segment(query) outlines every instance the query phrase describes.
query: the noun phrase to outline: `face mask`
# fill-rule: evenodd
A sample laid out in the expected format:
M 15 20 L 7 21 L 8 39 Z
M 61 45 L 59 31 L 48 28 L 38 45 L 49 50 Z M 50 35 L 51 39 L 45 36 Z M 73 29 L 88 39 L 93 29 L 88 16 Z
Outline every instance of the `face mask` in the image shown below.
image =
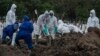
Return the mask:
M 53 15 L 51 12 L 50 14 L 51 18 Z

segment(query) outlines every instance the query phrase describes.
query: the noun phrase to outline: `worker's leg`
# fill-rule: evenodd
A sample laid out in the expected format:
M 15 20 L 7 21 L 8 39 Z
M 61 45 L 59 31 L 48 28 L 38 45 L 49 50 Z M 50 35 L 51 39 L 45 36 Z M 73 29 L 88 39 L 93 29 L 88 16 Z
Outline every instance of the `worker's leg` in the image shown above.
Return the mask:
M 15 42 L 18 47 L 22 48 L 19 42 L 19 40 L 24 36 L 20 36 L 18 32 L 18 34 L 16 36 Z
M 24 38 L 23 38 L 25 42 L 28 46 L 29 49 L 31 50 L 33 47 L 32 43 L 32 39 L 31 35 L 26 35 L 28 36 L 24 36 Z
M 56 34 L 54 29 L 53 28 L 50 32 L 50 36 L 53 38 L 51 39 L 55 39 L 55 34 Z
M 47 38 L 48 47 L 49 46 L 51 46 L 51 37 L 50 36 L 46 36 Z
M 3 30 L 2 40 L 2 44 L 6 44 L 6 42 L 7 32 Z
M 13 33 L 15 33 L 11 30 L 9 30 L 8 35 L 10 39 L 8 43 L 8 45 L 10 45 L 12 41 L 13 37 Z
M 38 24 L 37 31 L 35 33 L 35 45 L 37 45 L 39 40 L 39 35 L 41 34 L 41 30 L 39 25 Z
M 38 43 L 39 37 L 39 35 L 35 35 L 36 40 L 35 41 L 35 45 L 39 44 Z

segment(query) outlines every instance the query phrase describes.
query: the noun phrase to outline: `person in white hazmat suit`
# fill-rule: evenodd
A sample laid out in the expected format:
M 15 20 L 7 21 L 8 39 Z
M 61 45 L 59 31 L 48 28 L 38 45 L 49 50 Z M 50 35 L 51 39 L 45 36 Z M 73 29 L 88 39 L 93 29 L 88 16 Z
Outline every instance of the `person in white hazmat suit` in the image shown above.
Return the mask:
M 14 44 L 14 41 L 15 37 L 13 40 L 13 32 L 14 34 L 16 27 L 17 29 L 16 24 L 16 18 L 15 13 L 17 6 L 14 4 L 13 3 L 10 9 L 7 13 L 6 19 L 5 26 L 3 30 L 3 32 L 2 41 L 5 42 L 6 37 L 9 36 L 10 38 L 10 42 L 11 40 Z
M 16 7 L 18 7 L 14 4 L 12 4 L 11 8 L 8 12 L 6 18 L 6 26 L 14 24 L 16 21 L 16 15 L 15 17 Z
M 55 35 L 57 32 L 57 19 L 54 15 L 53 9 L 52 11 L 51 9 L 49 13 L 50 16 L 47 23 L 47 27 L 49 32 L 49 36 L 53 39 L 55 39 Z
M 93 8 L 90 12 L 90 17 L 88 18 L 87 25 L 85 33 L 87 33 L 88 28 L 91 27 L 97 27 L 99 30 L 99 20 L 97 16 L 96 18 L 96 13 L 94 9 Z
M 47 26 L 47 35 L 45 32 L 45 34 L 47 37 L 48 44 L 50 47 L 51 43 L 51 40 L 54 39 L 55 39 L 55 35 L 57 32 L 57 19 L 54 15 L 54 14 L 53 10 L 50 10 L 49 15 L 49 17 L 46 21 L 45 29 Z M 46 33 L 46 30 L 45 31 Z
M 44 27 L 46 23 L 46 22 L 49 18 L 49 12 L 47 11 L 45 11 L 45 13 L 40 15 L 38 18 L 37 23 L 37 31 L 35 32 L 36 34 L 36 44 L 38 44 L 38 40 L 40 35 L 42 34 L 44 28 L 45 30 L 45 27 Z M 47 36 L 47 38 L 48 38 L 48 37 Z
M 63 35 L 65 33 L 70 33 L 70 31 L 67 24 L 65 24 L 62 20 L 58 20 L 58 32 Z
M 58 23 L 58 32 L 63 34 L 66 33 L 70 33 L 72 31 L 77 33 L 78 32 L 83 33 L 81 29 L 80 29 L 76 26 L 72 24 L 67 24 L 65 23 L 61 20 L 59 20 Z
M 69 24 L 68 26 L 70 30 L 70 33 L 72 31 L 73 32 L 77 32 L 75 33 L 81 32 L 79 33 L 83 34 L 83 31 L 78 27 L 72 24 Z

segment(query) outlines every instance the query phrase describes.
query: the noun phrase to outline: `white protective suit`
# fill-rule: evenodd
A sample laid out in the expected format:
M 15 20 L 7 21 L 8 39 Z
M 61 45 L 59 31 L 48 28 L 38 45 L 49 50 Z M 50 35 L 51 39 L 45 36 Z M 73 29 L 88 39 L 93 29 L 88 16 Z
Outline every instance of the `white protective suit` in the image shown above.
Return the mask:
M 47 25 L 49 33 L 49 35 L 53 37 L 54 40 L 55 36 L 55 29 L 57 26 L 57 19 L 54 15 L 54 13 L 51 9 L 49 13 L 50 15 L 50 16 L 48 20 Z
M 67 24 L 64 24 L 62 20 L 59 20 L 58 23 L 58 32 L 62 34 L 66 33 L 70 33 L 70 29 L 69 29 Z
M 86 24 L 82 24 L 82 28 L 81 29 L 83 32 L 84 34 L 86 29 Z
M 36 34 L 39 35 L 41 35 L 43 28 L 44 30 L 44 25 L 46 24 L 46 20 L 49 19 L 49 12 L 47 11 L 45 11 L 45 13 L 39 16 L 37 22 L 37 30 Z
M 0 39 L 2 37 L 3 27 L 3 23 L 1 21 L 0 23 Z
M 15 14 L 16 8 L 17 6 L 14 4 L 13 3 L 10 9 L 7 14 L 6 19 L 6 26 L 5 27 L 9 26 L 7 25 L 12 25 L 16 22 L 16 18 Z M 13 36 L 11 44 L 13 47 L 15 43 L 15 39 L 16 33 L 14 33 Z
M 77 32 L 83 33 L 83 31 L 79 28 L 76 26 L 72 24 L 69 24 L 68 27 L 70 30 L 71 31 L 72 30 L 74 32 L 79 33 Z
M 64 21 L 60 20 L 58 22 L 58 32 L 63 34 L 66 33 L 70 33 L 70 31 L 72 31 L 78 33 L 78 32 L 83 33 L 83 31 L 79 28 L 76 26 L 72 24 L 67 24 L 62 22 Z
M 12 4 L 11 8 L 8 12 L 6 18 L 6 26 L 14 24 L 16 22 L 16 18 L 15 14 L 16 8 L 17 6 L 14 4 Z
M 34 29 L 34 31 L 32 33 L 32 37 L 35 37 L 36 34 L 37 36 L 37 22 L 35 22 L 33 23 Z M 33 38 L 33 39 L 34 39 L 35 38 Z
M 96 15 L 95 10 L 91 10 L 90 13 L 90 17 L 88 18 L 86 31 L 84 32 L 87 32 L 87 29 L 90 27 L 95 27 L 99 28 L 99 20 L 97 16 L 96 18 Z

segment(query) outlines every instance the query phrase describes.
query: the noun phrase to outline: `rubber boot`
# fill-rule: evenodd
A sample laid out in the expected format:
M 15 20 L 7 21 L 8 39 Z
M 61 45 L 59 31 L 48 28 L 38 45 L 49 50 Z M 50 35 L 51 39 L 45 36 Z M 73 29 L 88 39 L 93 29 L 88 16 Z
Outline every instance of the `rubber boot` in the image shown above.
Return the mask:
M 49 36 L 47 36 L 47 42 L 48 44 L 46 45 L 51 46 L 51 37 Z
M 38 44 L 39 36 L 39 35 L 34 36 L 36 37 L 35 44 L 36 46 Z

